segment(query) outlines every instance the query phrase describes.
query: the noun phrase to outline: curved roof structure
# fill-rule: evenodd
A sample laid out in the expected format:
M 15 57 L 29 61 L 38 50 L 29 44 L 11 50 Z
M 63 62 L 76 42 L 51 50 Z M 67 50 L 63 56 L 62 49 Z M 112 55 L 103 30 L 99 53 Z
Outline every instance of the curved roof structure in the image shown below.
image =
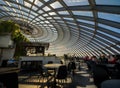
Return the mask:
M 6 20 L 10 19 L 18 23 L 21 27 L 21 29 L 24 35 L 32 42 L 41 42 L 50 43 L 50 48 L 45 52 L 58 55 L 69 54 L 74 54 L 77 56 L 95 55 L 97 56 L 102 52 L 108 55 L 111 54 L 120 54 L 120 1 L 118 0 L 0 0 L 0 19 Z

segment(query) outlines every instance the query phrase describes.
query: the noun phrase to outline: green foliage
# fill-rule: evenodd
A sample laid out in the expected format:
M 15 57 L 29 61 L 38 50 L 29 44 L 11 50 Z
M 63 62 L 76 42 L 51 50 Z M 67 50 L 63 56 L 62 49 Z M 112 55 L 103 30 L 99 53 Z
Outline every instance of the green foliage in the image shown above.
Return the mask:
M 24 47 L 19 44 L 22 42 L 29 42 L 27 38 L 22 34 L 20 30 L 20 26 L 12 21 L 10 20 L 6 21 L 0 21 L 0 34 L 9 33 L 11 33 L 11 37 L 12 39 L 16 44 L 16 48 L 14 56 L 14 58 L 18 59 L 23 53 L 26 53 L 22 51 L 24 50 L 23 49 Z
M 13 21 L 9 20 L 7 21 L 0 21 L 0 33 L 10 33 L 17 29 L 19 29 L 19 25 L 15 24 Z
M 11 33 L 12 39 L 12 41 L 13 39 L 15 43 L 24 42 L 29 40 L 22 34 L 20 30 L 20 26 L 12 21 L 10 20 L 6 21 L 0 21 L 0 31 L 1 35 L 3 33 Z

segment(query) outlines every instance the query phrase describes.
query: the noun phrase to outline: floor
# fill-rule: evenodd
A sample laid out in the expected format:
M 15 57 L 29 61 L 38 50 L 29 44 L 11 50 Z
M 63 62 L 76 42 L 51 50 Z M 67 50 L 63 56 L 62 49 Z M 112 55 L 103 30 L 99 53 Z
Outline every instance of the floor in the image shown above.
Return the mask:
M 83 63 L 80 65 L 81 69 L 79 71 L 78 69 L 75 71 L 75 75 L 71 77 L 71 76 L 68 77 L 66 83 L 65 81 L 64 86 L 61 86 L 61 88 L 96 88 L 96 87 L 93 82 L 93 80 L 90 75 L 89 75 L 87 71 L 87 67 L 85 63 Z M 26 75 L 19 76 L 19 88 L 47 88 L 47 86 L 46 81 L 48 81 L 44 79 L 44 83 L 42 85 L 43 79 L 41 79 L 39 80 L 37 76 L 29 76 L 28 74 Z

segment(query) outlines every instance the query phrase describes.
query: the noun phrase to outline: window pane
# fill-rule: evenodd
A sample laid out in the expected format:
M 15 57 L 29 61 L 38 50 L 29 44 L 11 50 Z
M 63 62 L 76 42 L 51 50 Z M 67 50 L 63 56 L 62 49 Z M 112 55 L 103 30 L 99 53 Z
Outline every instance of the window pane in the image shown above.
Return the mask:
M 120 22 L 120 15 L 116 14 L 112 14 L 106 13 L 98 12 L 98 17 L 103 19 L 112 20 L 110 21 Z
M 96 4 L 105 5 L 120 5 L 120 0 L 96 0 Z
M 68 11 L 60 11 L 57 13 L 61 14 L 65 14 L 68 15 L 69 14 Z
M 48 7 L 46 6 L 42 9 L 46 11 L 52 10 Z
M 78 15 L 87 16 L 93 17 L 93 16 L 92 12 L 88 11 L 72 11 L 74 15 Z
M 89 5 L 88 0 L 62 0 L 69 6 L 82 5 Z
M 24 1 L 25 6 L 29 7 L 30 9 L 31 5 L 31 4 L 27 2 Z
M 94 22 L 93 21 L 89 21 L 85 20 L 77 19 L 77 21 L 90 24 L 94 25 Z
M 64 7 L 57 1 L 49 5 L 51 6 L 55 9 L 56 8 Z
M 98 26 L 102 27 L 109 30 L 119 33 L 120 33 L 120 29 L 112 27 L 107 25 L 101 24 L 99 22 Z

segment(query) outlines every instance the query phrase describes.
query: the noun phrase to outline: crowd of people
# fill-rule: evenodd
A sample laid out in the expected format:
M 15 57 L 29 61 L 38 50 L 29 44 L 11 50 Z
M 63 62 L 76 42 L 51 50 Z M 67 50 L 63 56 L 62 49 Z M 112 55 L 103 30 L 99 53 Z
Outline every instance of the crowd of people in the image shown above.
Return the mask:
M 84 58 L 84 61 L 92 61 L 96 63 L 109 64 L 115 64 L 119 62 L 119 58 L 114 55 L 110 55 L 108 56 L 104 54 L 101 54 L 100 57 L 92 56 L 91 57 L 87 56 Z

